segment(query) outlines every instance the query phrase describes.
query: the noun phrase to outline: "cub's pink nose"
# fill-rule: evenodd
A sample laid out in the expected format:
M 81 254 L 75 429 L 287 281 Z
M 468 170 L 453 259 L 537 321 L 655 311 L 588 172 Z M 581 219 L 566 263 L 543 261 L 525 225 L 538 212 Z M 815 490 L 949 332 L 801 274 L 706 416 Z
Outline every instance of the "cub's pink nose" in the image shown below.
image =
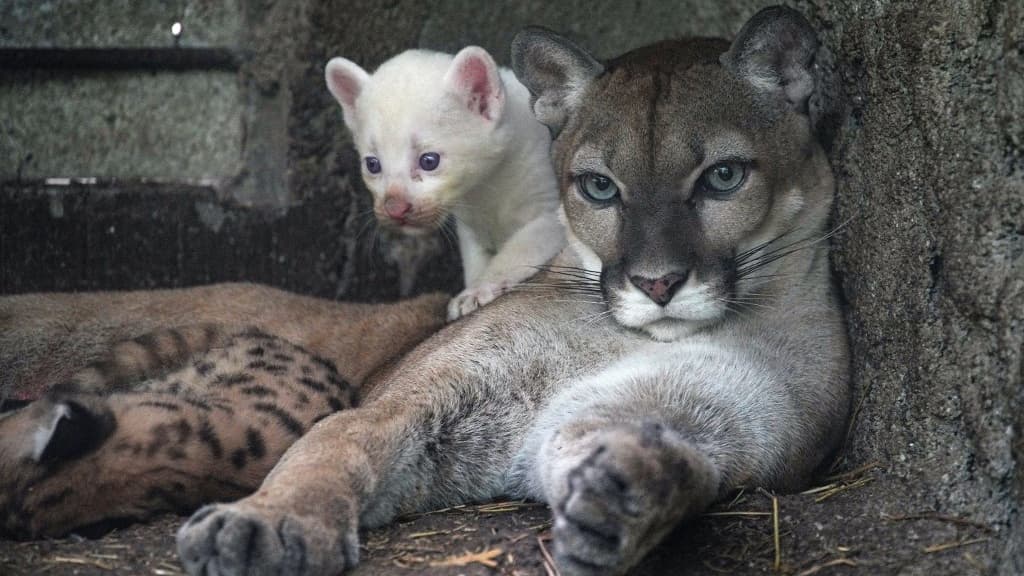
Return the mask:
M 645 278 L 640 276 L 630 276 L 629 278 L 632 284 L 641 290 L 653 301 L 662 307 L 668 303 L 679 288 L 684 284 L 688 274 L 684 273 L 670 273 L 660 278 L 654 279 Z
M 400 222 L 403 222 L 413 207 L 409 202 L 401 198 L 395 197 L 388 197 L 385 201 L 384 206 L 384 210 L 389 217 Z

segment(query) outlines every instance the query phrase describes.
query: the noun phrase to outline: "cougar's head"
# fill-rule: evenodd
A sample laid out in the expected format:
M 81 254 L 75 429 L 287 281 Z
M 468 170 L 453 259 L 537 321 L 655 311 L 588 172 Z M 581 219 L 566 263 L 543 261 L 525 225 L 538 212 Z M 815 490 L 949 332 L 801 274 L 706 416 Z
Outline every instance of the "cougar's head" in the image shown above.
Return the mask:
M 787 251 L 776 251 L 794 240 L 820 234 L 828 215 L 832 192 L 831 174 L 824 154 L 815 137 L 809 110 L 816 106 L 815 34 L 803 16 L 789 9 L 773 8 L 760 12 L 745 25 L 734 42 L 705 39 L 661 42 L 601 63 L 575 44 L 546 30 L 528 27 L 513 41 L 512 56 L 516 74 L 532 93 L 534 114 L 556 135 L 553 154 L 569 241 L 588 270 L 599 273 L 602 290 L 615 319 L 624 326 L 644 330 L 657 339 L 672 340 L 720 320 L 741 305 L 762 297 L 763 279 L 789 270 L 802 258 L 805 273 L 811 257 L 798 254 L 771 260 Z

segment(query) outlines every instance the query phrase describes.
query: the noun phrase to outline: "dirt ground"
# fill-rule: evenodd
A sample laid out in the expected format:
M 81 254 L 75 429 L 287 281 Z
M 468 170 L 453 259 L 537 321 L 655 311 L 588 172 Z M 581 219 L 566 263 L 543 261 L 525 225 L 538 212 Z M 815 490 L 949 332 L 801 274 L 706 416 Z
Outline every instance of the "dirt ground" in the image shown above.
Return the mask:
M 902 483 L 888 478 L 883 469 L 871 465 L 826 479 L 806 493 L 777 497 L 759 491 L 741 492 L 696 521 L 677 530 L 633 572 L 634 576 L 747 574 L 824 575 L 969 575 L 990 573 L 990 561 L 1001 542 L 998 530 L 963 517 L 929 509 L 921 504 L 933 500 L 926 495 L 915 494 Z M 461 507 L 401 519 L 392 526 L 363 534 L 362 563 L 352 576 L 372 576 L 398 574 L 549 576 L 557 573 L 547 559 L 550 549 L 550 515 L 547 507 L 535 503 L 499 502 Z M 0 541 L 0 574 L 11 576 L 46 575 L 139 575 L 170 576 L 182 574 L 173 549 L 173 535 L 182 518 L 167 515 L 152 522 L 113 532 L 96 541 L 79 538 L 33 542 Z

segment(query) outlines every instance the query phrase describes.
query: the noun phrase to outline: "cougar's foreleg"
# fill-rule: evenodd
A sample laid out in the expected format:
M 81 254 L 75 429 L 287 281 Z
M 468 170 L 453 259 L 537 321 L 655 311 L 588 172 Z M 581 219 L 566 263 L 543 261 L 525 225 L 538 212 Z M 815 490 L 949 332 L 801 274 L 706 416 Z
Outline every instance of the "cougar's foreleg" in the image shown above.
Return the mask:
M 741 483 L 771 484 L 791 431 L 799 428 L 783 394 L 774 393 L 770 374 L 740 384 L 719 366 L 658 363 L 652 360 L 610 370 L 557 396 L 540 418 L 532 439 L 536 446 L 529 475 L 532 493 L 547 500 L 553 511 L 556 560 L 563 575 L 620 574 L 632 567 L 678 523 L 699 513 L 729 489 Z
M 393 519 L 398 514 L 495 497 L 504 491 L 504 472 L 515 448 L 516 420 L 530 417 L 520 401 L 481 382 L 425 375 L 423 380 L 409 378 L 407 387 L 392 381 L 384 394 L 360 408 L 336 414 L 321 422 L 291 447 L 255 494 L 234 504 L 209 506 L 200 510 L 178 531 L 178 550 L 189 574 L 276 574 L 333 575 L 358 563 L 358 527 L 379 525 Z

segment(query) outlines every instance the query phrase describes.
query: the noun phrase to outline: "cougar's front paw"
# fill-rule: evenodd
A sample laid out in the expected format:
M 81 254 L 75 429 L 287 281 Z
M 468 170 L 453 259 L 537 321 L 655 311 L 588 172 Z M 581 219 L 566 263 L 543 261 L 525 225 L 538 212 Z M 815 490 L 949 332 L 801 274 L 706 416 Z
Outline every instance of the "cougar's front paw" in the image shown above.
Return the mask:
M 358 562 L 358 542 L 355 526 L 342 531 L 309 517 L 273 511 L 247 505 L 243 502 L 206 506 L 195 513 L 177 532 L 177 548 L 184 568 L 190 575 L 215 576 L 267 575 L 294 576 L 335 576 Z
M 468 287 L 450 301 L 448 307 L 448 321 L 453 321 L 472 312 L 497 298 L 510 290 L 513 284 L 507 281 L 484 282 Z
M 678 501 L 678 491 L 688 484 L 691 475 L 685 450 L 680 450 L 681 441 L 676 434 L 656 424 L 634 427 L 623 427 L 602 431 L 594 436 L 590 454 L 566 475 L 567 489 L 559 501 L 553 503 L 555 560 L 564 576 L 621 574 L 634 565 L 672 526 L 679 516 L 665 509 L 671 506 L 686 505 Z

